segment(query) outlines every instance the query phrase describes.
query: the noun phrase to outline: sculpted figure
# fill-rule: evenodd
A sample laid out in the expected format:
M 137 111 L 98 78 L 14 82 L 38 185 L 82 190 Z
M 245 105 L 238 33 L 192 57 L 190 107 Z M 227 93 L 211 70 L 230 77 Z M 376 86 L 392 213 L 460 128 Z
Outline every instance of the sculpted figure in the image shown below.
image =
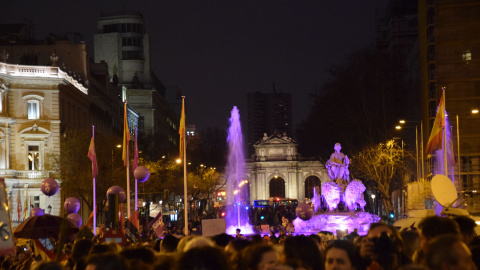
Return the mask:
M 335 152 L 331 154 L 330 159 L 326 162 L 326 166 L 330 178 L 337 183 L 347 184 L 349 179 L 349 172 L 348 168 L 349 164 L 349 160 L 347 156 L 340 152 L 341 148 L 341 143 L 336 143 L 334 148 Z

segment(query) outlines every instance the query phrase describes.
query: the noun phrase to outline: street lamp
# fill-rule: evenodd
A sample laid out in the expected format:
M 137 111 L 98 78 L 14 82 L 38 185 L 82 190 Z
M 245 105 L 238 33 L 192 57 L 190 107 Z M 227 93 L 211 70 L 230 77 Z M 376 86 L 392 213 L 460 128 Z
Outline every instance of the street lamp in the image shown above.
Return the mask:
M 418 168 L 420 165 L 421 169 L 421 179 L 424 179 L 425 176 L 424 171 L 424 155 L 423 136 L 423 122 L 421 121 L 412 121 L 400 120 L 399 122 L 400 124 L 411 123 L 420 123 L 420 148 L 421 162 L 419 165 L 418 160 L 418 150 L 419 152 L 418 145 L 418 125 L 415 125 L 416 133 L 416 140 L 417 158 L 417 179 L 418 177 L 418 172 L 419 172 Z M 401 125 L 400 128 L 401 130 Z
M 375 197 L 375 194 L 371 194 L 371 197 L 373 202 L 372 206 L 373 204 L 373 211 L 374 213 L 372 214 L 376 214 L 375 199 L 376 195 Z

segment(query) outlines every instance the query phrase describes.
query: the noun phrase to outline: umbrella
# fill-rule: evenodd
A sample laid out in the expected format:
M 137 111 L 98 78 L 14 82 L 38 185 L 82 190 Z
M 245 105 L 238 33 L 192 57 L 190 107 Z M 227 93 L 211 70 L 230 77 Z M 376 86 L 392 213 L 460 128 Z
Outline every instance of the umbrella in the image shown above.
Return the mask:
M 30 239 L 47 238 L 58 238 L 63 218 L 56 216 L 46 214 L 44 215 L 31 217 L 15 228 L 14 233 L 15 238 L 26 238 Z M 79 229 L 69 221 L 65 220 L 66 225 L 66 229 L 65 231 L 67 236 L 77 233 Z

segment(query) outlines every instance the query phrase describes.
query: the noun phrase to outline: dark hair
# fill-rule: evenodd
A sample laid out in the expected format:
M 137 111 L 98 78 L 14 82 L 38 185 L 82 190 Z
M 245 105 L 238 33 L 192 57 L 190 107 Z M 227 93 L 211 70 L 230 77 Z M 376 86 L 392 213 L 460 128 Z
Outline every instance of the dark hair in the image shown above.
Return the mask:
M 357 268 L 362 265 L 362 260 L 358 251 L 354 244 L 352 242 L 344 240 L 335 240 L 326 247 L 325 252 L 325 258 L 327 255 L 329 250 L 333 248 L 340 249 L 345 251 L 350 261 L 351 265 L 357 267 Z
M 285 260 L 286 264 L 295 268 L 298 267 L 303 267 L 309 269 L 315 270 L 320 269 L 324 269 L 324 257 L 317 245 L 313 239 L 302 235 L 299 236 L 290 236 L 285 239 L 284 246 L 284 250 Z
M 49 261 L 51 262 L 44 261 L 40 261 L 42 262 L 39 262 L 33 266 L 33 269 L 38 270 L 61 270 L 63 269 L 62 265 L 57 262 Z
M 112 253 L 116 253 L 117 251 L 114 247 L 113 245 L 105 243 L 101 244 L 96 244 L 92 246 L 88 254 L 88 256 L 95 255 L 95 254 Z
M 437 236 L 447 234 L 460 234 L 460 230 L 459 227 L 455 221 L 446 217 L 433 216 L 424 218 L 419 224 L 418 227 L 420 230 L 422 235 L 428 240 L 432 239 Z
M 163 250 L 167 252 L 175 252 L 177 248 L 179 241 L 180 240 L 176 237 L 172 235 L 166 235 L 161 241 L 160 245 Z
M 476 221 L 466 216 L 458 216 L 454 218 L 454 220 L 457 224 L 459 227 L 461 234 L 466 235 L 470 235 L 474 233 L 475 231 L 475 229 L 473 229 L 477 226 Z
M 138 259 L 148 264 L 149 264 L 153 265 L 155 260 L 154 252 L 149 248 L 145 247 L 138 247 L 136 248 L 128 248 L 121 251 L 120 256 L 121 256 L 127 260 L 133 260 Z
M 116 254 L 114 253 L 103 253 L 99 254 L 94 254 L 88 257 L 86 264 L 87 266 L 91 264 L 96 266 L 96 269 L 109 270 L 127 270 L 128 268 L 125 260 Z
M 83 240 L 78 240 L 78 241 L 74 243 L 71 256 L 74 262 L 76 262 L 82 257 L 87 256 L 93 244 L 91 240 L 85 239 L 81 239 Z
M 229 243 L 231 241 L 235 238 L 234 237 L 225 233 L 221 233 L 223 234 L 219 234 L 212 237 L 212 239 L 218 246 L 222 247 L 226 247 Z
M 459 242 L 463 244 L 463 242 L 459 234 L 446 234 L 433 238 L 429 243 L 425 254 L 425 258 L 427 266 L 431 269 L 441 269 L 442 263 L 446 263 L 450 265 L 456 265 L 459 259 L 456 252 L 453 252 L 455 243 Z
M 240 262 L 241 265 L 240 269 L 242 269 L 246 270 L 253 269 L 251 270 L 257 269 L 258 265 L 261 261 L 264 254 L 271 251 L 274 251 L 273 247 L 267 244 L 254 244 L 256 245 L 249 246 L 245 248 L 242 252 L 242 254 Z
M 194 248 L 190 249 L 184 253 L 180 253 L 180 256 L 178 256 L 175 265 L 173 269 L 178 270 L 229 270 L 231 269 L 227 258 L 222 250 L 216 247 L 204 246 L 205 247 Z

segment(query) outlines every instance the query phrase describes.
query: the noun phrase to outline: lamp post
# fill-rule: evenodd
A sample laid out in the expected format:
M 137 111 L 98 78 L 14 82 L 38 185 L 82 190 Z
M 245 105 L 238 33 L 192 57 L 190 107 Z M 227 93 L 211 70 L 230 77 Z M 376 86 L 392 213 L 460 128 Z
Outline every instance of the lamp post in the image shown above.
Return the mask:
M 372 202 L 373 207 L 373 211 L 374 213 L 372 214 L 376 214 L 375 199 L 376 195 L 375 197 L 375 194 L 371 194 L 371 196 L 373 203 Z
M 400 124 L 411 123 L 419 123 L 420 125 L 420 155 L 421 161 L 422 162 L 418 163 L 418 151 L 419 153 L 418 144 L 418 125 L 415 125 L 416 133 L 416 138 L 417 158 L 417 179 L 418 177 L 418 171 L 419 173 L 418 167 L 420 167 L 421 175 L 420 174 L 421 179 L 424 179 L 425 175 L 424 170 L 425 166 L 424 165 L 424 154 L 423 135 L 423 122 L 421 121 L 412 121 L 400 120 L 399 122 Z M 398 126 L 395 128 L 399 127 L 402 128 L 402 126 Z

